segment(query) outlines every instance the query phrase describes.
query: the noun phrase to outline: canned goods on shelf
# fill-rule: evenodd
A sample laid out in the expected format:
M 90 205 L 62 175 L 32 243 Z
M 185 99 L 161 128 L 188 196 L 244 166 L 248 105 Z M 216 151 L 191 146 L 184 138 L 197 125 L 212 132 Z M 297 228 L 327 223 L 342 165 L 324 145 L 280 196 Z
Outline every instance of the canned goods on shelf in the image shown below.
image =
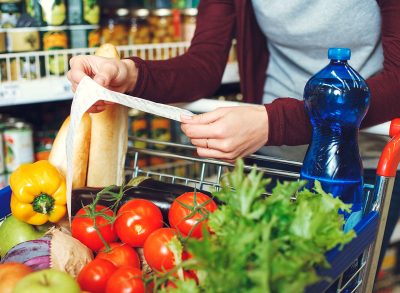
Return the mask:
M 131 23 L 129 33 L 129 39 L 128 44 L 146 44 L 150 43 L 151 39 L 150 29 L 148 19 L 150 13 L 148 9 L 136 9 L 131 11 Z
M 36 161 L 41 160 L 47 160 L 49 156 L 57 131 L 49 130 L 47 131 L 39 131 L 35 133 L 34 140 L 34 153 L 35 159 Z
M 189 43 L 192 39 L 195 31 L 196 25 L 196 20 L 197 14 L 198 12 L 196 8 L 190 8 L 183 10 L 182 16 L 183 15 L 182 25 L 183 41 L 188 41 Z
M 66 0 L 48 0 L 44 1 L 38 0 L 25 0 L 25 12 L 35 19 L 39 26 L 57 26 L 66 24 L 67 15 L 66 8 Z
M 7 126 L 7 122 L 9 118 L 3 114 L 0 113 L 0 174 L 2 174 L 2 176 L 5 172 L 5 162 L 4 149 L 3 132 L 4 128 Z
M 15 171 L 21 164 L 26 163 L 31 163 L 34 161 L 33 144 L 33 136 L 32 129 L 30 125 L 24 122 L 19 121 L 14 124 L 9 124 L 3 132 L 3 137 L 5 146 L 4 151 L 6 172 L 11 172 Z
M 15 28 L 7 29 L 6 34 L 7 51 L 10 53 L 19 52 L 23 52 L 36 51 L 40 50 L 40 41 L 39 32 L 38 28 L 32 27 L 26 27 L 22 28 Z
M 97 0 L 68 0 L 68 10 L 69 24 L 76 24 L 78 25 L 83 24 L 98 25 L 100 21 L 100 6 Z
M 40 33 L 42 42 L 42 47 L 45 51 L 49 50 L 53 50 L 68 49 L 69 45 L 68 28 L 67 26 L 63 26 L 57 27 L 52 26 L 50 27 L 45 27 L 40 29 Z M 64 54 L 59 54 L 53 53 L 55 54 L 48 57 L 48 62 L 45 62 L 44 66 L 48 66 L 48 73 L 55 75 L 62 75 L 67 71 L 68 67 L 68 63 L 66 59 Z
M 71 48 L 88 48 L 99 47 L 101 42 L 101 36 L 100 27 L 97 25 L 78 25 L 69 27 L 70 33 L 70 40 Z
M 18 20 L 21 15 L 22 7 L 21 1 L 9 1 L 5 2 L 0 2 L 0 27 L 5 28 L 11 28 L 16 26 Z

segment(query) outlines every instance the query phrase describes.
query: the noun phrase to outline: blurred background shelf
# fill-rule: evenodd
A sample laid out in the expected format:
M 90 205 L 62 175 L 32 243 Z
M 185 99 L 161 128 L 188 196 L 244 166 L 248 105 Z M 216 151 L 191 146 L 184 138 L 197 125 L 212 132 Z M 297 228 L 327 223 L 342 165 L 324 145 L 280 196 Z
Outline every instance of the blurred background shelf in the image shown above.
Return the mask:
M 96 48 L 85 48 L 81 49 L 71 49 L 52 51 L 42 51 L 26 53 L 0 54 L 0 63 L 2 67 L 2 81 L 0 85 L 0 106 L 6 106 L 55 101 L 70 99 L 73 97 L 71 90 L 70 85 L 65 75 L 69 68 L 68 63 L 70 58 L 77 55 L 93 54 Z M 133 56 L 138 56 L 148 60 L 159 60 L 172 58 L 183 54 L 190 45 L 186 42 L 175 42 L 177 43 L 134 45 L 122 46 L 117 47 L 119 52 L 122 57 Z M 239 83 L 239 78 L 238 67 L 237 62 L 232 62 L 227 64 L 225 72 L 222 80 L 222 84 Z

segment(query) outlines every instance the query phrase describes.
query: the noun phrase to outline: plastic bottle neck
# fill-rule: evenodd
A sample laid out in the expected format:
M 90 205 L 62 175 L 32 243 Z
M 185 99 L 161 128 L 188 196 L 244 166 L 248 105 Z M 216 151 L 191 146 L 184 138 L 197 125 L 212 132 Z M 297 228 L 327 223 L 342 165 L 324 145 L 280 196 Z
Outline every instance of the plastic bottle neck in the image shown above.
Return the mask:
M 347 65 L 347 60 L 341 60 L 335 59 L 331 59 L 330 64 L 333 65 Z

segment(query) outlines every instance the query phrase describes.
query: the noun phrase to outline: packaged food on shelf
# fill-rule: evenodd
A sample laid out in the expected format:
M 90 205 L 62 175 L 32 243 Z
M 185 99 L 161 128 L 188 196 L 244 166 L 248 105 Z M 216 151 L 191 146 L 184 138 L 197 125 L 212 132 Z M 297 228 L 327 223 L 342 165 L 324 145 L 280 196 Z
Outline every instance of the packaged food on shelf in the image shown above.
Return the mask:
M 51 50 L 55 50 L 68 49 L 69 45 L 68 28 L 67 26 L 51 26 L 49 27 L 44 27 L 40 29 L 40 33 L 42 42 L 42 48 L 46 51 Z M 48 56 L 48 62 L 44 61 L 44 66 L 48 66 L 45 70 L 54 75 L 62 75 L 67 69 L 68 65 L 68 61 L 64 54 L 59 54 L 55 53 Z
M 172 9 L 157 9 L 152 11 L 150 15 L 149 20 L 152 36 L 152 43 L 164 43 L 173 42 L 175 39 L 175 29 L 173 21 L 172 13 Z
M 40 44 L 39 29 L 36 27 L 24 27 L 20 28 L 13 28 L 7 29 L 6 34 L 6 38 L 7 50 L 9 53 L 37 51 L 40 50 Z
M 54 140 L 56 136 L 56 131 L 49 130 L 47 131 L 39 131 L 35 132 L 34 141 L 34 156 L 36 161 L 41 160 L 47 160 L 49 156 Z
M 160 9 L 165 8 L 169 9 L 172 8 L 172 1 L 170 0 L 144 0 L 143 2 L 143 6 L 148 9 Z
M 83 24 L 98 25 L 100 21 L 100 6 L 97 0 L 68 0 L 68 10 L 69 24 Z
M 70 48 L 91 48 L 100 46 L 101 40 L 101 33 L 99 25 L 76 25 L 74 26 L 69 26 L 70 36 Z
M 151 39 L 150 29 L 148 19 L 150 13 L 148 9 L 136 9 L 131 11 L 131 23 L 129 33 L 129 39 L 128 44 L 146 44 L 150 43 Z
M 111 11 L 106 14 L 105 20 L 102 26 L 102 43 L 110 43 L 116 46 L 128 45 L 128 26 L 129 10 L 125 8 L 121 8 L 114 11 Z
M 36 58 L 33 56 L 23 56 L 18 58 L 12 58 L 10 61 L 11 79 L 12 81 L 19 80 L 33 80 L 38 78 L 40 73 L 40 66 L 38 62 L 36 62 Z
M 151 120 L 151 135 L 152 139 L 153 139 L 165 142 L 170 142 L 172 137 L 171 132 L 171 121 L 168 119 L 161 117 L 153 117 Z M 165 150 L 167 146 L 159 144 L 156 144 L 154 145 L 156 149 Z
M 197 14 L 198 12 L 196 8 L 186 8 L 188 9 L 184 9 L 182 15 L 183 15 L 182 26 L 182 30 L 183 36 L 182 40 L 185 41 L 190 42 L 192 39 L 194 35 L 196 26 L 196 20 Z
M 67 16 L 67 9 L 66 0 L 48 0 L 44 1 L 38 0 L 25 0 L 25 12 L 35 19 L 39 26 L 57 26 L 66 24 Z
M 130 135 L 141 138 L 148 138 L 148 116 L 143 112 L 139 111 L 135 109 L 131 109 L 128 114 L 129 116 L 129 128 L 128 130 Z M 132 141 L 132 146 L 139 148 L 143 148 L 147 147 L 145 142 L 137 141 Z
M 0 1 L 0 27 L 5 28 L 9 28 L 16 27 L 17 23 L 18 20 L 21 15 L 22 7 L 21 1 Z
M 5 167 L 7 172 L 12 172 L 18 168 L 21 164 L 26 163 L 31 163 L 34 161 L 33 144 L 33 136 L 32 127 L 28 124 L 22 121 L 17 121 L 14 123 L 8 123 L 3 132 L 3 138 L 5 146 L 4 150 L 5 162 Z
M 6 44 L 6 30 L 4 29 L 0 29 L 0 54 L 5 53 L 7 49 Z

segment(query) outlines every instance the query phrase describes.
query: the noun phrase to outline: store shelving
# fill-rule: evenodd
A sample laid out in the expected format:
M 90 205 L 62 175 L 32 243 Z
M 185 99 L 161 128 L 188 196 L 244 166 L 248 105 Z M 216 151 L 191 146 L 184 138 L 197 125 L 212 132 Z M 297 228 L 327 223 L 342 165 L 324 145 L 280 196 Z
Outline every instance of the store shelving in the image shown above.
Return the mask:
M 68 70 L 68 63 L 70 58 L 77 55 L 92 54 L 95 52 L 96 48 L 85 48 L 81 49 L 74 49 L 46 51 L 6 54 L 0 54 L 1 75 L 0 92 L 0 106 L 6 106 L 71 99 L 72 95 L 70 85 L 65 75 Z M 121 46 L 117 47 L 121 57 L 130 56 L 138 56 L 144 59 L 153 60 L 169 59 L 183 54 L 188 48 L 191 43 L 183 42 L 176 43 L 154 44 Z M 233 83 L 239 81 L 238 67 L 236 62 L 232 63 L 228 63 L 221 83 Z

